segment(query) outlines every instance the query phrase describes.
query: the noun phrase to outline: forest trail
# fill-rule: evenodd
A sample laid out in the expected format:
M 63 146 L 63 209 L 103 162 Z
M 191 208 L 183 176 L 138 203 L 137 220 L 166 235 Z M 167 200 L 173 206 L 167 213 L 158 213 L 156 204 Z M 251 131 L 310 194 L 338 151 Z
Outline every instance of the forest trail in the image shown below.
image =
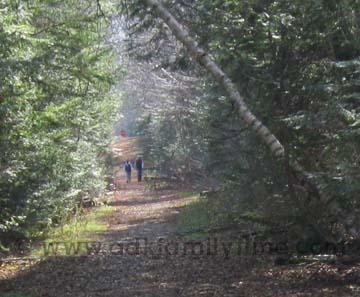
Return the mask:
M 226 260 L 221 252 L 216 255 L 204 251 L 202 255 L 198 253 L 184 252 L 182 244 L 176 254 L 176 243 L 185 243 L 184 238 L 179 236 L 177 218 L 189 199 L 176 190 L 150 190 L 145 183 L 139 183 L 134 179 L 131 184 L 126 184 L 121 164 L 124 159 L 134 160 L 140 151 L 136 148 L 136 138 L 129 138 L 113 145 L 116 163 L 114 173 L 117 189 L 113 203 L 115 210 L 111 216 L 107 218 L 108 231 L 100 235 L 100 252 L 85 256 L 74 256 L 52 257 L 37 261 L 0 283 L 0 296 L 65 297 L 84 297 L 107 296 L 111 297 L 132 296 L 163 297 L 182 296 L 187 297 L 214 296 L 349 296 L 345 283 L 354 283 L 351 278 L 356 279 L 360 269 L 354 269 L 348 273 L 346 269 L 341 270 L 337 267 L 325 264 L 302 266 L 289 265 L 278 267 L 270 267 L 264 264 L 259 257 L 245 258 L 233 256 Z M 4 295 L 6 292 L 20 292 L 26 295 Z M 218 242 L 218 248 L 221 249 L 223 243 Z
M 6 292 L 19 292 L 27 294 L 32 297 L 52 296 L 61 297 L 67 296 L 80 297 L 110 296 L 114 297 L 125 296 L 237 296 L 235 287 L 231 288 L 234 294 L 225 294 L 224 282 L 231 284 L 232 279 L 235 283 L 239 278 L 237 264 L 231 261 L 223 262 L 223 258 L 208 260 L 203 256 L 184 255 L 180 254 L 168 256 L 163 244 L 169 239 L 182 241 L 177 234 L 176 216 L 189 199 L 181 196 L 177 190 L 149 190 L 144 181 L 139 184 L 136 180 L 136 172 L 133 172 L 133 180 L 129 185 L 125 181 L 125 175 L 121 165 L 127 159 L 134 161 L 137 155 L 141 153 L 136 146 L 137 139 L 128 137 L 113 144 L 112 149 L 114 156 L 114 175 L 116 187 L 112 204 L 115 208 L 113 214 L 107 218 L 108 230 L 99 236 L 101 247 L 100 252 L 87 256 L 76 256 L 50 257 L 33 263 L 11 277 L 3 279 L 0 285 L 0 296 Z M 149 163 L 145 159 L 145 169 Z M 140 243 L 137 248 L 136 242 Z
M 170 236 L 175 232 L 174 225 L 174 216 L 179 212 L 178 209 L 186 203 L 186 198 L 181 198 L 176 190 L 160 190 L 162 191 L 149 190 L 145 181 L 138 183 L 136 172 L 133 168 L 132 177 L 132 182 L 127 185 L 125 173 L 122 167 L 125 161 L 129 160 L 134 164 L 136 157 L 142 154 L 137 144 L 138 139 L 135 137 L 127 137 L 112 146 L 115 161 L 114 174 L 116 188 L 113 205 L 116 209 L 112 216 L 108 220 L 108 232 L 103 235 L 103 239 L 111 241 L 128 240 L 132 240 L 138 238 L 145 238 L 149 240 L 156 240 L 157 238 Z M 146 179 L 146 169 L 150 167 L 149 162 L 145 159 L 145 170 L 144 174 Z

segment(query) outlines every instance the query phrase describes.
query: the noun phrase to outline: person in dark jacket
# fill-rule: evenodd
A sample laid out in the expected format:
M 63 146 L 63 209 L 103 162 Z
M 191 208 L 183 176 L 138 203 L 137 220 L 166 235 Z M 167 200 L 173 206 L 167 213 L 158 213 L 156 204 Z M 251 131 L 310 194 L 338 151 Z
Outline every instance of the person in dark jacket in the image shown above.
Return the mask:
M 136 158 L 135 167 L 137 171 L 138 182 L 141 182 L 142 180 L 142 172 L 144 165 L 144 163 L 141 157 Z
M 125 163 L 124 167 L 126 174 L 127 179 L 127 183 L 130 183 L 131 181 L 131 174 L 132 168 L 131 164 L 129 160 L 128 159 Z

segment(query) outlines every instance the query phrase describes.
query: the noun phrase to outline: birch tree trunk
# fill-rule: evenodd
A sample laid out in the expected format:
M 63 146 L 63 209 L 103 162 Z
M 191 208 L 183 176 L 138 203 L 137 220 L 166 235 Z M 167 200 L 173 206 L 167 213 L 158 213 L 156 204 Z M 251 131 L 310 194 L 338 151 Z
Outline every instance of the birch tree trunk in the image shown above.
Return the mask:
M 261 139 L 270 149 L 273 154 L 278 157 L 283 157 L 285 152 L 283 146 L 273 133 L 265 126 L 262 123 L 248 108 L 242 97 L 234 84 L 227 75 L 213 60 L 204 50 L 200 48 L 195 40 L 191 37 L 187 31 L 174 17 L 158 0 L 145 0 L 146 4 L 154 9 L 158 15 L 168 26 L 179 41 L 181 41 L 193 57 L 196 60 L 208 70 L 218 82 L 226 91 L 230 99 L 236 102 L 241 117 L 248 127 L 258 135 Z
M 249 109 L 240 93 L 235 85 L 228 76 L 206 52 L 198 46 L 197 42 L 190 36 L 188 32 L 175 18 L 159 0 L 143 0 L 147 6 L 153 9 L 156 13 L 168 26 L 177 39 L 185 46 L 195 60 L 205 67 L 225 90 L 230 99 L 236 103 L 241 117 L 250 130 L 256 133 L 260 138 L 269 148 L 274 156 L 285 159 L 285 150 L 283 146 L 277 138 Z M 339 222 L 341 222 L 347 231 L 355 238 L 360 238 L 360 226 L 357 214 L 352 210 L 345 210 L 340 207 L 337 202 L 329 202 L 309 173 L 306 172 L 298 162 L 294 161 L 287 165 L 298 181 L 302 181 L 307 184 L 308 192 L 312 192 L 317 199 L 324 205 L 324 210 L 327 209 L 338 216 Z M 333 241 L 329 237 L 328 241 Z

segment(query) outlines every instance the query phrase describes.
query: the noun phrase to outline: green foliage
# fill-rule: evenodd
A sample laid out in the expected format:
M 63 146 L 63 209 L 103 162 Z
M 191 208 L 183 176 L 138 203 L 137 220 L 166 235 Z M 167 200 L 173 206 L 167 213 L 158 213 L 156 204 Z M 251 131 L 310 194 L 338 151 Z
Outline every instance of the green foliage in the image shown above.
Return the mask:
M 209 116 L 211 130 L 210 145 L 210 159 L 218 176 L 222 177 L 225 184 L 219 192 L 219 197 L 227 197 L 222 205 L 227 214 L 225 222 L 237 222 L 239 217 L 247 216 L 249 212 L 282 230 L 291 231 L 295 236 L 316 236 L 322 240 L 341 239 L 346 233 L 339 225 L 338 216 L 342 209 L 359 209 L 356 197 L 359 189 L 357 170 L 359 143 L 357 121 L 360 115 L 359 105 L 353 94 L 358 90 L 359 71 L 358 56 L 360 49 L 358 38 L 360 28 L 357 21 L 358 2 L 345 0 L 336 2 L 312 1 L 268 1 L 264 3 L 257 1 L 223 1 L 219 3 L 200 1 L 198 6 L 204 16 L 199 22 L 213 24 L 203 32 L 197 21 L 192 27 L 211 51 L 215 52 L 222 66 L 231 76 L 247 99 L 249 104 L 285 145 L 291 160 L 297 160 L 306 169 L 328 203 L 319 202 L 316 192 L 305 185 L 282 166 L 270 159 L 268 154 L 252 135 L 242 129 L 239 118 L 230 103 L 225 105 L 216 98 L 219 91 L 213 87 L 214 96 L 210 92 L 211 112 L 223 110 L 217 117 Z M 234 121 L 239 128 L 234 131 Z M 233 201 L 226 206 L 228 200 Z
M 204 150 L 203 140 L 203 132 L 206 128 L 202 126 L 202 119 L 203 113 L 199 100 L 192 98 L 182 98 L 170 105 L 162 106 L 151 110 L 151 117 L 146 112 L 140 120 L 139 129 L 144 136 L 144 152 L 149 160 L 152 160 L 161 173 L 178 176 L 196 177 L 202 169 L 206 154 Z
M 104 158 L 112 127 L 118 112 L 119 99 L 109 93 L 115 77 L 116 69 L 112 64 L 113 59 L 109 46 L 105 43 L 106 21 L 101 18 L 95 1 L 33 1 L 29 2 L 9 1 L 0 3 L 0 123 L 0 147 L 1 151 L 0 164 L 0 234 L 12 237 L 28 236 L 55 224 L 59 224 L 67 214 L 71 213 L 81 197 L 99 195 L 104 189 Z
M 328 203 L 319 202 L 313 189 L 306 188 L 283 167 L 271 161 L 267 153 L 248 132 L 232 131 L 240 119 L 229 104 L 225 105 L 228 111 L 209 118 L 210 126 L 215 128 L 209 133 L 211 153 L 210 158 L 220 165 L 217 170 L 224 179 L 228 195 L 238 197 L 228 209 L 230 213 L 235 209 L 240 216 L 250 211 L 275 225 L 282 225 L 284 230 L 291 231 L 305 237 L 309 229 L 323 239 L 341 238 L 345 231 L 338 226 L 339 207 L 345 209 L 360 207 L 356 198 L 359 187 L 356 165 L 358 159 L 359 145 L 357 121 L 360 115 L 359 103 L 353 97 L 358 88 L 359 71 L 358 56 L 360 49 L 358 38 L 360 31 L 356 15 L 359 5 L 354 1 L 325 2 L 321 1 L 269 1 L 264 3 L 257 1 L 224 1 L 220 4 L 201 0 L 199 6 L 207 17 L 201 19 L 203 24 L 212 22 L 212 26 L 204 32 L 198 24 L 193 26 L 205 43 L 209 40 L 209 50 L 217 53 L 220 62 L 248 99 L 249 104 L 286 146 L 290 160 L 295 159 L 306 169 Z M 224 109 L 212 95 L 212 111 Z M 221 134 L 226 134 L 225 141 Z M 224 169 L 224 162 L 229 165 Z
M 190 99 L 197 107 L 186 122 L 173 116 L 183 106 L 174 104 L 174 109 L 165 108 L 148 122 L 145 130 L 155 159 L 166 168 L 183 168 L 185 158 L 200 155 L 202 175 L 212 176 L 217 181 L 210 185 L 218 189 L 219 207 L 224 214 L 218 223 L 229 224 L 239 222 L 244 218 L 282 229 L 294 237 L 301 236 L 334 241 L 350 236 L 339 218 L 351 208 L 360 219 L 359 190 L 359 154 L 360 148 L 359 129 L 360 107 L 358 100 L 359 95 L 360 53 L 359 1 L 350 0 L 332 1 L 281 1 L 237 0 L 213 1 L 201 0 L 197 1 L 165 1 L 173 14 L 190 29 L 192 36 L 196 36 L 201 46 L 208 50 L 236 84 L 250 107 L 282 142 L 286 149 L 290 163 L 296 160 L 306 171 L 315 188 L 308 185 L 285 164 L 271 158 L 267 150 L 243 125 L 233 104 L 223 97 L 224 91 L 204 76 L 203 95 Z M 154 22 L 143 22 L 143 28 L 155 26 Z M 187 71 L 193 75 L 194 69 L 189 67 Z M 205 75 L 198 70 L 198 75 Z M 185 138 L 181 131 L 185 131 Z

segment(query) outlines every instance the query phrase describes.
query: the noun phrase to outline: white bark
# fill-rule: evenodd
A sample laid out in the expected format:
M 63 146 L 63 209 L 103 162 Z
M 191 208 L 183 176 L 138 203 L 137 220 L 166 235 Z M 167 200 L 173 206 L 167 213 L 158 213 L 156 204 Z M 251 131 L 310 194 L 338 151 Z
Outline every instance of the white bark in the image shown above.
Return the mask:
M 237 89 L 235 85 L 228 76 L 206 52 L 198 46 L 197 42 L 191 37 L 187 31 L 163 5 L 159 0 L 144 0 L 147 5 L 154 10 L 157 14 L 168 26 L 177 39 L 183 43 L 195 60 L 206 68 L 226 91 L 228 96 L 237 104 L 239 111 L 241 117 L 250 129 L 258 135 L 276 157 L 285 157 L 285 152 L 284 147 L 276 137 L 271 132 L 248 108 L 243 98 Z M 329 210 L 336 214 L 347 230 L 354 238 L 360 238 L 360 227 L 357 216 L 352 210 L 348 211 L 344 211 L 337 203 L 333 203 Z M 314 187 L 318 193 L 320 201 L 324 204 L 324 206 L 328 204 L 321 191 L 320 188 L 307 172 L 296 161 L 289 165 L 300 178 L 307 182 L 307 184 Z
M 276 137 L 267 127 L 263 125 L 261 121 L 249 110 L 243 98 L 240 94 L 235 85 L 227 75 L 207 53 L 197 45 L 196 41 L 189 35 L 187 31 L 161 3 L 157 0 L 145 0 L 146 4 L 154 9 L 154 10 L 158 15 L 168 26 L 179 41 L 181 41 L 191 54 L 195 60 L 196 60 L 208 70 L 218 82 L 226 91 L 229 98 L 236 102 L 241 117 L 250 129 L 257 134 L 270 149 L 273 154 L 278 157 L 283 157 L 285 152 L 284 148 L 280 142 Z

